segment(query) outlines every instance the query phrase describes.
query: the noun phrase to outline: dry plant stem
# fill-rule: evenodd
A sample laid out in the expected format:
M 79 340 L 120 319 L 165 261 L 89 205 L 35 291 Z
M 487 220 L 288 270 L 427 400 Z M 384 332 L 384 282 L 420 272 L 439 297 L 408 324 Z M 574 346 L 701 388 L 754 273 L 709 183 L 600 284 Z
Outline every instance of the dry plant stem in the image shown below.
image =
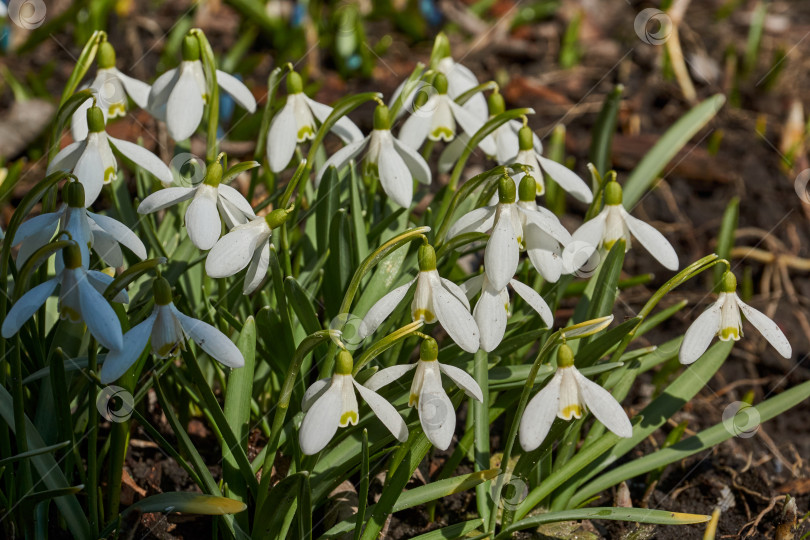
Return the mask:
M 690 77 L 685 61 L 680 42 L 678 29 L 688 6 L 691 0 L 676 0 L 668 12 L 671 22 L 671 34 L 665 43 L 666 49 L 669 54 L 673 70 L 676 78 L 686 100 L 692 104 L 696 104 L 697 100 L 696 91 Z

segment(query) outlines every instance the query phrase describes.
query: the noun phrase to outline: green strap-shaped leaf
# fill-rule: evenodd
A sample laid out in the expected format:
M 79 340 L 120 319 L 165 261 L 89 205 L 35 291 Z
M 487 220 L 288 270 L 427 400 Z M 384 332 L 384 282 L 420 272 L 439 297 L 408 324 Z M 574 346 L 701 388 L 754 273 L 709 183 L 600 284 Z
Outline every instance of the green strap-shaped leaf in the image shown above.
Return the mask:
M 169 492 L 150 496 L 136 502 L 127 508 L 122 514 L 123 515 L 136 510 L 142 513 L 151 513 L 155 512 L 166 513 L 180 513 L 210 515 L 219 515 L 236 514 L 244 511 L 247 507 L 244 503 L 225 497 L 187 492 Z

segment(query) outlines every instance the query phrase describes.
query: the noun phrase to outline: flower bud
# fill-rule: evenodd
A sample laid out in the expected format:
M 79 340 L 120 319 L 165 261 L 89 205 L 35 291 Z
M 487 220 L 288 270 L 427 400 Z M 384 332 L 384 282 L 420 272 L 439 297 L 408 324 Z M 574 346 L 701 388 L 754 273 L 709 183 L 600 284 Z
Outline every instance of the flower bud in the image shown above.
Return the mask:
M 489 95 L 488 100 L 488 105 L 490 117 L 502 113 L 505 111 L 505 102 L 503 96 L 496 90 Z
M 522 126 L 518 132 L 519 144 L 519 150 L 523 151 L 532 150 L 533 148 L 533 133 L 530 127 L 526 125 Z
M 195 36 L 191 35 L 185 35 L 182 45 L 182 57 L 183 61 L 196 61 L 200 59 L 200 47 L 199 42 Z
M 735 293 L 737 288 L 737 281 L 735 275 L 731 271 L 727 271 L 722 275 L 721 287 L 721 291 L 727 293 Z
M 428 244 L 424 244 L 419 247 L 418 254 L 419 271 L 429 271 L 436 270 L 436 257 L 434 248 Z
M 271 212 L 265 216 L 265 221 L 271 230 L 279 227 L 287 221 L 292 210 L 290 209 L 276 209 Z
M 448 82 L 446 76 L 442 73 L 437 73 L 434 78 L 433 85 L 436 90 L 438 94 L 446 94 L 448 90 Z
M 156 304 L 162 306 L 172 303 L 172 294 L 171 287 L 168 281 L 161 276 L 153 280 L 153 289 L 154 299 Z
M 557 361 L 558 368 L 566 368 L 574 366 L 574 355 L 572 350 L 567 344 L 563 344 L 558 348 Z
M 515 183 L 509 176 L 505 175 L 500 178 L 498 186 L 498 190 L 499 202 L 502 204 L 510 204 L 515 202 L 516 197 Z
M 68 206 L 74 208 L 85 208 L 85 191 L 83 185 L 79 182 L 67 182 L 63 189 L 63 197 Z
M 92 106 L 87 109 L 86 118 L 89 132 L 94 133 L 103 132 L 105 129 L 105 122 L 103 112 L 100 107 Z
M 374 115 L 373 126 L 374 130 L 390 130 L 390 125 L 389 110 L 387 106 L 383 105 L 378 105 L 375 110 Z
M 297 72 L 293 71 L 288 74 L 286 81 L 287 93 L 290 94 L 297 94 L 303 92 L 303 84 L 301 76 Z
M 353 358 L 350 352 L 344 349 L 338 352 L 335 368 L 335 373 L 342 375 L 351 375 L 353 370 Z
M 219 161 L 215 161 L 215 162 L 209 165 L 206 171 L 204 182 L 205 184 L 213 187 L 217 187 L 220 183 L 222 179 L 223 173 L 223 167 Z
M 114 68 L 116 64 L 116 54 L 114 49 L 108 41 L 103 41 L 99 46 L 97 57 L 97 65 L 99 69 L 107 69 Z
M 420 360 L 425 361 L 436 361 L 438 357 L 438 346 L 436 341 L 431 337 L 426 337 L 422 342 L 420 348 Z
M 534 177 L 526 173 L 521 180 L 519 188 L 519 200 L 525 202 L 534 202 L 537 194 L 537 183 Z
M 615 181 L 609 181 L 605 188 L 605 205 L 621 205 L 623 200 L 623 194 L 621 185 Z
M 81 251 L 78 245 L 74 241 L 62 250 L 64 264 L 66 269 L 74 269 L 82 266 L 82 260 Z

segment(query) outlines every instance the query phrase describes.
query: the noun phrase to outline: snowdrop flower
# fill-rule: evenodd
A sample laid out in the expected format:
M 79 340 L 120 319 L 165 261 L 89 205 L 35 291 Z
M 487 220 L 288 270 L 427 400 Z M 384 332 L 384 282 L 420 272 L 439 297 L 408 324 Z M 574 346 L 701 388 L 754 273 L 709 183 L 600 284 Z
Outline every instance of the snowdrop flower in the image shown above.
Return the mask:
M 47 168 L 47 174 L 60 170 L 73 173 L 85 187 L 85 205 L 90 207 L 97 198 L 104 184 L 109 184 L 116 176 L 118 165 L 112 149 L 116 150 L 137 165 L 153 175 L 166 185 L 172 183 L 172 173 L 168 166 L 152 153 L 139 145 L 112 137 L 105 132 L 104 112 L 98 107 L 94 106 L 87 109 L 86 115 L 89 132 L 85 139 L 69 144 L 57 154 Z
M 60 231 L 66 231 L 78 245 L 82 256 L 82 264 L 85 268 L 89 267 L 89 249 L 91 248 L 109 265 L 117 268 L 125 263 L 120 245 L 124 245 L 143 261 L 147 257 L 146 248 L 139 238 L 125 225 L 112 218 L 90 212 L 85 208 L 84 189 L 80 182 L 68 182 L 63 189 L 65 203 L 57 212 L 42 214 L 22 224 L 16 232 L 13 245 L 21 244 L 16 263 L 20 268 L 32 253 L 46 244 L 53 236 L 58 222 Z M 62 268 L 62 256 L 56 256 L 56 272 L 60 272 Z
M 248 266 L 243 288 L 243 294 L 250 294 L 258 288 L 265 276 L 269 265 L 270 247 L 270 241 L 272 230 L 282 225 L 288 218 L 292 208 L 275 210 L 263 217 L 258 217 L 244 224 L 236 226 L 228 233 L 218 240 L 209 253 L 206 260 L 205 267 L 206 273 L 212 278 L 222 278 L 231 276 Z
M 400 379 L 407 373 L 415 369 L 408 402 L 409 407 L 417 407 L 421 425 L 429 441 L 439 450 L 446 450 L 449 446 L 455 431 L 456 418 L 453 404 L 442 386 L 441 376 L 442 372 L 469 396 L 481 402 L 483 398 L 482 390 L 475 380 L 462 369 L 438 362 L 438 345 L 433 338 L 427 337 L 422 343 L 420 349 L 420 358 L 415 364 L 397 365 L 383 369 L 373 375 L 365 384 L 366 388 L 376 391 L 396 380 Z
M 471 138 L 483 125 L 486 118 L 478 118 L 458 104 L 448 94 L 448 79 L 443 73 L 437 73 L 433 80 L 433 86 L 436 92 L 423 103 L 414 102 L 414 112 L 404 123 L 399 133 L 400 142 L 417 151 L 426 139 L 433 141 L 443 140 L 448 143 L 455 138 L 457 133 L 456 124 Z M 486 153 L 492 155 L 495 151 L 494 144 L 491 139 L 486 138 L 478 145 Z M 427 96 L 424 92 L 418 96 Z
M 9 311 L 2 325 L 2 337 L 9 338 L 16 334 L 27 320 L 31 318 L 59 286 L 59 299 L 58 308 L 61 319 L 76 323 L 83 321 L 92 335 L 105 347 L 111 350 L 120 350 L 123 345 L 122 332 L 118 317 L 116 313 L 102 294 L 113 280 L 111 276 L 101 272 L 86 269 L 82 264 L 82 254 L 78 245 L 72 244 L 63 249 L 64 269 L 54 277 L 34 287 L 21 296 Z M 123 291 L 112 300 L 118 302 L 128 302 L 127 294 Z
M 334 436 L 338 427 L 345 427 L 349 425 L 356 425 L 359 420 L 359 412 L 355 389 L 386 427 L 401 443 L 408 440 L 408 428 L 394 407 L 375 392 L 358 383 L 352 375 L 353 359 L 349 351 L 341 350 L 338 354 L 334 373 L 332 377 L 319 380 L 307 389 L 302 402 L 302 408 L 305 414 L 299 433 L 299 442 L 302 452 L 306 455 L 313 455 L 322 450 Z
M 362 322 L 358 331 L 359 340 L 373 333 L 403 299 L 414 283 L 416 284 L 411 310 L 413 321 L 423 320 L 427 325 L 438 321 L 453 340 L 464 350 L 471 353 L 477 352 L 479 345 L 479 330 L 474 319 L 470 313 L 470 306 L 466 296 L 459 286 L 448 280 L 440 277 L 436 269 L 436 256 L 432 246 L 426 244 L 419 247 L 418 259 L 419 265 L 418 277 L 406 284 L 398 287 L 381 298 L 368 312 Z
M 364 160 L 364 176 L 379 179 L 384 192 L 397 204 L 405 208 L 409 207 L 413 198 L 413 179 L 428 186 L 432 179 L 430 168 L 421 155 L 392 136 L 388 111 L 388 107 L 379 104 L 374 113 L 374 129 L 366 138 L 349 144 L 331 156 L 323 165 L 317 177 L 317 184 L 331 165 L 340 169 L 367 148 Z
M 208 100 L 206 77 L 203 64 L 200 58 L 200 48 L 198 39 L 190 34 L 184 37 L 182 48 L 182 62 L 179 66 L 166 72 L 155 80 L 148 97 L 147 107 L 153 116 L 165 122 L 170 136 L 176 141 L 188 139 L 197 129 L 201 122 L 205 105 Z M 215 75 L 218 86 L 232 97 L 236 103 L 252 114 L 256 109 L 256 101 L 248 88 L 235 77 L 217 69 Z
M 244 357 L 237 347 L 227 336 L 211 325 L 180 313 L 173 303 L 172 299 L 171 286 L 165 278 L 159 277 L 153 281 L 153 286 L 155 305 L 150 316 L 123 335 L 123 347 L 108 354 L 102 366 L 100 377 L 102 383 L 107 384 L 117 380 L 136 362 L 147 345 L 151 340 L 151 352 L 156 357 L 162 359 L 178 356 L 182 350 L 186 350 L 186 340 L 190 338 L 212 358 L 226 366 L 233 368 L 244 367 Z
M 270 125 L 267 136 L 266 151 L 268 162 L 272 171 L 277 173 L 285 169 L 292 158 L 297 144 L 314 139 L 319 125 L 323 123 L 332 112 L 333 108 L 315 101 L 304 94 L 302 81 L 299 74 L 293 71 L 287 75 L 287 102 L 274 118 Z M 343 116 L 332 126 L 332 131 L 347 144 L 356 143 L 363 140 L 362 132 L 348 117 Z
M 210 250 L 220 237 L 221 225 L 217 210 L 222 216 L 226 224 L 230 228 L 256 218 L 255 213 L 248 202 L 239 191 L 230 186 L 221 183 L 223 171 L 220 162 L 216 161 L 207 168 L 204 180 L 194 187 L 169 187 L 153 193 L 144 199 L 138 208 L 139 214 L 146 214 L 158 211 L 193 198 L 185 213 L 185 223 L 189 237 L 194 245 L 202 250 Z
M 587 409 L 608 429 L 621 437 L 628 438 L 632 436 L 633 430 L 631 423 L 621 406 L 610 393 L 597 384 L 584 377 L 574 366 L 574 358 L 573 351 L 563 343 L 558 350 L 557 369 L 555 374 L 546 386 L 531 399 L 527 405 L 520 422 L 519 433 L 520 444 L 525 451 L 535 450 L 543 442 L 556 417 L 567 421 L 573 418 L 580 418 Z
M 598 249 L 610 250 L 616 241 L 621 239 L 626 242 L 625 252 L 631 248 L 631 233 L 647 251 L 666 268 L 673 271 L 678 269 L 678 257 L 674 249 L 664 236 L 653 227 L 638 219 L 631 216 L 622 205 L 622 189 L 619 183 L 614 180 L 607 183 L 605 187 L 605 206 L 599 214 L 582 225 L 573 235 L 573 241 L 563 254 L 567 266 L 575 270 L 574 266 L 584 262 Z
M 131 97 L 137 106 L 143 108 L 147 107 L 150 86 L 143 82 L 125 75 L 116 68 L 116 53 L 110 42 L 104 41 L 99 46 L 97 57 L 97 72 L 95 77 L 88 87 L 91 91 L 103 112 L 105 122 L 110 119 L 125 115 L 128 107 L 127 96 Z M 71 132 L 74 140 L 78 141 L 86 138 L 88 134 L 88 127 L 86 119 L 86 113 L 94 101 L 89 99 L 73 113 L 71 121 Z
M 509 295 L 506 288 L 498 290 L 492 286 L 485 272 L 468 280 L 462 284 L 461 288 L 470 299 L 480 292 L 481 295 L 472 313 L 480 332 L 480 348 L 487 352 L 494 350 L 502 342 L 505 332 L 508 318 L 511 313 Z M 535 311 L 540 315 L 545 324 L 549 327 L 553 324 L 554 318 L 550 308 L 542 297 L 535 290 L 513 278 L 509 280 L 508 285 Z
M 784 358 L 792 358 L 792 348 L 788 340 L 776 323 L 761 312 L 743 302 L 736 293 L 737 282 L 733 273 L 726 271 L 722 280 L 722 288 L 717 300 L 691 324 L 685 335 L 679 353 L 679 359 L 682 364 L 691 364 L 701 357 L 715 336 L 724 341 L 738 341 L 743 334 L 741 312 L 745 317 Z

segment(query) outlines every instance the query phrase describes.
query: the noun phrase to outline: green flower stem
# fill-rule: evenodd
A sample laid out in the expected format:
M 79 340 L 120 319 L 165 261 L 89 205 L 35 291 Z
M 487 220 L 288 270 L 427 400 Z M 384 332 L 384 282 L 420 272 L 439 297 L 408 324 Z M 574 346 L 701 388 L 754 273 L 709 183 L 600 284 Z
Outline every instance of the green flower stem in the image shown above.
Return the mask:
M 353 371 L 353 375 L 357 375 L 362 368 L 369 362 L 376 357 L 399 342 L 413 334 L 419 334 L 418 330 L 424 326 L 424 321 L 420 319 L 404 326 L 379 340 L 369 347 L 360 355 L 355 359 Z
M 489 404 L 488 353 L 480 348 L 475 354 L 474 359 L 473 374 L 474 378 L 483 392 L 483 401 L 479 402 L 471 397 L 470 401 L 472 408 L 474 422 L 473 426 L 474 436 L 474 470 L 477 472 L 490 469 L 490 441 Z M 490 491 L 490 482 L 487 481 L 476 486 L 476 501 L 479 515 L 485 524 L 490 520 L 490 510 L 487 504 Z
M 189 31 L 189 35 L 193 35 L 199 42 L 201 54 L 201 59 L 205 68 L 205 72 L 207 91 L 208 115 L 207 122 L 207 138 L 206 159 L 210 163 L 216 159 L 218 146 L 217 141 L 218 118 L 219 112 L 219 96 L 218 85 L 216 77 L 216 62 L 215 57 L 209 42 L 203 31 L 197 27 Z
M 88 411 L 89 421 L 88 432 L 87 477 L 88 510 L 90 525 L 93 532 L 97 537 L 100 523 L 98 492 L 98 475 L 97 452 L 99 419 L 96 405 L 97 393 L 97 386 L 91 382 L 88 394 Z M 98 370 L 98 347 L 96 339 L 91 336 L 88 347 L 88 373 L 95 374 Z

